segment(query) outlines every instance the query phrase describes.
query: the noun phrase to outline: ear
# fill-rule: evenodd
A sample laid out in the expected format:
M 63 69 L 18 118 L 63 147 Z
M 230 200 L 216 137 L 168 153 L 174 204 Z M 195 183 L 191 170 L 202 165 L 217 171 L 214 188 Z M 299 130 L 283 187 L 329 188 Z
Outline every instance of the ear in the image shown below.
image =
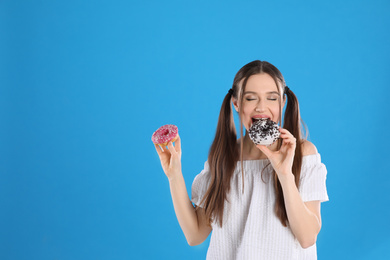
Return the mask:
M 283 95 L 282 108 L 284 108 L 286 101 L 286 96 L 284 93 Z
M 232 98 L 232 102 L 234 107 L 236 111 L 237 113 L 239 109 L 238 106 L 238 100 L 233 97 Z

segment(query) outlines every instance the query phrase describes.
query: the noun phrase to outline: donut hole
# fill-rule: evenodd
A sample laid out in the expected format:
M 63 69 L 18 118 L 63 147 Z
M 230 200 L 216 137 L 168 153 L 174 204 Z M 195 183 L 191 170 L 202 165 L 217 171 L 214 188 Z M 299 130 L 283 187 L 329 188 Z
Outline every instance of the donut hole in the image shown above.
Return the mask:
M 169 130 L 167 129 L 165 129 L 162 133 L 163 136 L 165 136 L 169 134 Z

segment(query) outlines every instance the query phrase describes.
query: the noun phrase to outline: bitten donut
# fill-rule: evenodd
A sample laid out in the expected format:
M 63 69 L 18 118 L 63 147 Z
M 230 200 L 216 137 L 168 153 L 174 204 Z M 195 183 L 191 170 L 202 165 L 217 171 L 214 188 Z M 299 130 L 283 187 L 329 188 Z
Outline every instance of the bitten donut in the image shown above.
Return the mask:
M 256 120 L 249 129 L 248 131 L 250 139 L 256 144 L 265 145 L 270 145 L 273 143 L 280 137 L 279 126 L 274 122 L 268 118 L 261 118 L 257 120 Z
M 178 130 L 177 126 L 170 124 L 162 126 L 155 131 L 152 136 L 152 142 L 155 144 L 160 144 L 158 145 L 166 146 L 170 141 L 175 142 L 178 137 Z

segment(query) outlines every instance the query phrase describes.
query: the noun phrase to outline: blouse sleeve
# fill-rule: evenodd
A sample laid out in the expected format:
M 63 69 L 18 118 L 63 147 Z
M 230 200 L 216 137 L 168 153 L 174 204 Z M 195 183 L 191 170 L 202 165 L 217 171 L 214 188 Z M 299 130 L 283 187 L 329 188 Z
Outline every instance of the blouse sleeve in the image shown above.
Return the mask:
M 201 206 L 201 202 L 207 190 L 209 183 L 210 178 L 209 171 L 209 167 L 207 161 L 206 161 L 204 165 L 204 169 L 196 176 L 192 184 L 191 193 L 192 198 L 191 201 L 196 205 L 200 207 L 204 207 L 203 203 Z
M 324 202 L 329 200 L 326 187 L 326 182 L 327 170 L 325 165 L 321 161 L 320 154 L 317 154 L 305 156 L 303 157 L 299 189 L 303 202 L 310 201 L 319 201 Z

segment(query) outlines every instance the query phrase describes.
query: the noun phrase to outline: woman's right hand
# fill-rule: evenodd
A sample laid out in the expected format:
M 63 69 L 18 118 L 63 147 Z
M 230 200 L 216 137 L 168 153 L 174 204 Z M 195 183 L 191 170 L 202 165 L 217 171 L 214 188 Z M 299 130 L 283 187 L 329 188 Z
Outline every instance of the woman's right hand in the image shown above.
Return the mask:
M 155 147 L 160 159 L 163 170 L 170 181 L 171 180 L 181 174 L 181 144 L 180 137 L 179 135 L 177 139 L 175 142 L 175 146 L 173 146 L 173 142 L 169 142 L 167 146 L 168 146 L 168 150 L 164 145 L 164 147 L 157 144 L 155 144 Z

